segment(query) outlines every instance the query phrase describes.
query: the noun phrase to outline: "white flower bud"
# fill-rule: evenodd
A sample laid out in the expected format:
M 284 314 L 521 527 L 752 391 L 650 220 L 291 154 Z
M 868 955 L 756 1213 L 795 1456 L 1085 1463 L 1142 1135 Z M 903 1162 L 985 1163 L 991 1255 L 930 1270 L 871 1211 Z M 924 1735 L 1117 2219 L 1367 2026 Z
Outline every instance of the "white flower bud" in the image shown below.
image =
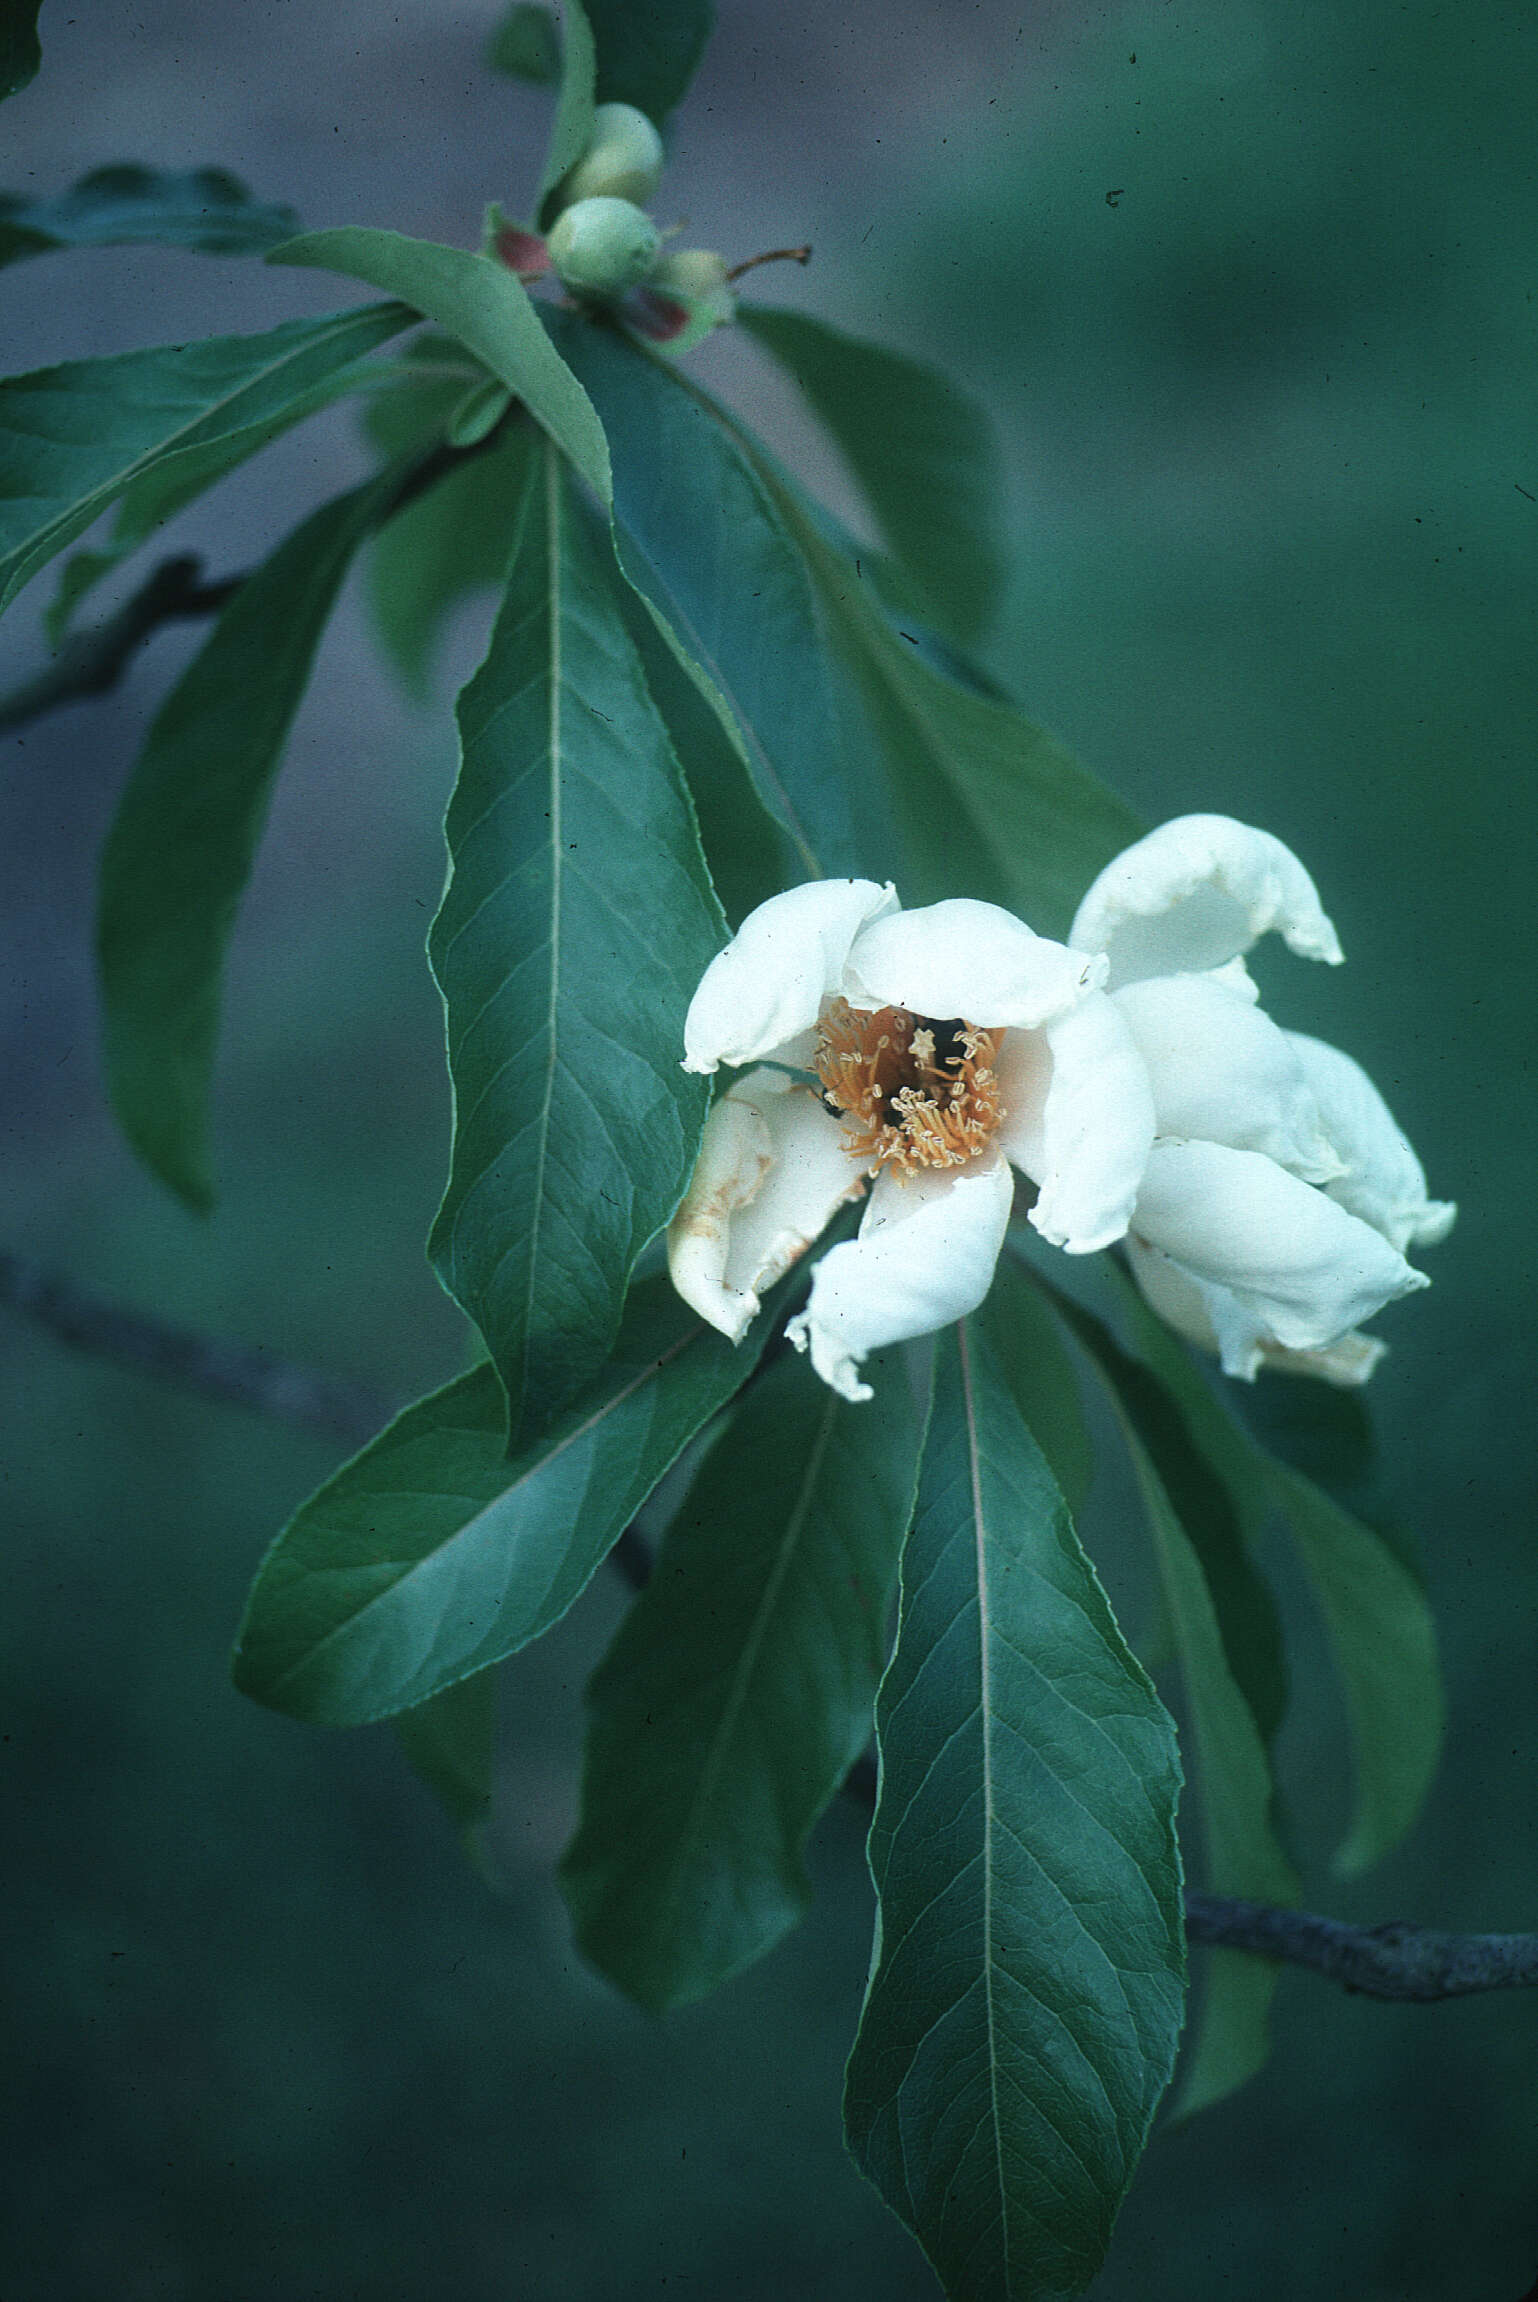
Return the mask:
M 661 237 L 653 221 L 629 200 L 604 195 L 586 198 L 563 210 L 547 237 L 550 256 L 557 272 L 569 289 L 596 297 L 618 297 L 647 277 L 656 261 Z
M 567 206 L 596 197 L 618 198 L 645 207 L 657 192 L 664 160 L 663 143 L 655 126 L 642 112 L 628 104 L 611 102 L 597 106 L 592 134 L 585 152 L 559 188 L 562 201 Z

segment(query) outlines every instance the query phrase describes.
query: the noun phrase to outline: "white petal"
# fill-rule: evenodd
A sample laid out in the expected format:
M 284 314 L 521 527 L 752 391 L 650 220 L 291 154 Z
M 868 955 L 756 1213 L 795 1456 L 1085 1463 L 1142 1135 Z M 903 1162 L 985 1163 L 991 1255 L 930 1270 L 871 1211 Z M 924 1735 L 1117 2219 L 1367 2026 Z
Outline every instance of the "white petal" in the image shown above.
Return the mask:
M 1424 1169 L 1372 1081 L 1355 1061 L 1334 1047 L 1301 1033 L 1286 1034 L 1317 1098 L 1323 1124 L 1346 1166 L 1347 1173 L 1329 1186 L 1331 1198 L 1376 1228 L 1402 1252 L 1411 1244 L 1433 1245 L 1447 1235 L 1456 1216 L 1456 1204 L 1428 1200 Z
M 1248 951 L 1263 933 L 1276 928 L 1295 954 L 1337 964 L 1342 958 L 1339 942 L 1307 872 L 1280 839 L 1221 815 L 1190 815 L 1169 821 L 1123 852 L 1101 872 L 1080 904 L 1069 939 L 1075 949 L 1109 953 L 1113 987 L 1150 976 L 1215 969 Z
M 1243 957 L 1235 957 L 1217 968 L 1204 971 L 1204 979 L 1223 986 L 1253 1005 L 1259 1002 L 1259 988 L 1250 973 Z
M 685 1022 L 685 1070 L 712 1073 L 723 1063 L 735 1066 L 763 1059 L 816 1024 L 822 1000 L 839 986 L 851 945 L 865 922 L 897 908 L 895 889 L 865 880 L 843 879 L 807 882 L 769 899 L 748 915 L 730 943 L 710 962 L 691 1002 Z
M 1264 1365 L 1279 1372 L 1322 1379 L 1338 1388 L 1357 1388 L 1368 1381 L 1389 1347 L 1379 1339 L 1352 1330 L 1325 1349 L 1310 1351 L 1290 1351 L 1277 1345 L 1265 1349 Z
M 872 1395 L 857 1370 L 870 1351 L 937 1330 L 975 1309 L 988 1290 L 1011 1213 L 1013 1173 L 1003 1158 L 989 1157 L 962 1169 L 933 1171 L 902 1181 L 889 1168 L 877 1179 L 857 1239 L 833 1247 L 815 1269 L 808 1306 L 785 1330 L 797 1349 L 810 1349 L 816 1372 L 846 1399 L 861 1400 Z
M 814 1242 L 841 1201 L 859 1194 L 864 1180 L 845 1149 L 843 1129 L 813 1090 L 773 1071 L 755 1069 L 733 1084 L 712 1108 L 689 1189 L 667 1232 L 669 1272 L 676 1289 L 699 1314 L 735 1343 L 759 1309 L 759 1296 Z
M 1135 1235 L 1175 1259 L 1194 1279 L 1233 1298 L 1233 1313 L 1212 1292 L 1203 1296 L 1229 1369 L 1264 1340 L 1295 1350 L 1316 1350 L 1332 1345 L 1386 1302 L 1428 1284 L 1373 1228 L 1259 1154 L 1206 1142 L 1160 1142 L 1151 1152 L 1133 1220 Z
M 999 1134 L 1000 1147 L 1041 1189 L 1028 1220 L 1047 1240 L 1071 1253 L 1097 1252 L 1125 1235 L 1154 1135 L 1154 1105 L 1146 1069 L 1127 1024 L 1112 999 L 1097 991 L 1037 1033 L 1008 1032 L 1000 1051 L 999 1072 L 1005 1115 Z
M 1149 978 L 1122 988 L 1113 997 L 1149 1070 L 1160 1136 L 1201 1139 L 1263 1153 L 1310 1183 L 1325 1183 L 1344 1175 L 1346 1165 L 1322 1130 L 1318 1106 L 1290 1037 L 1258 1008 L 1207 973 Z
M 866 1008 L 897 1006 L 934 1019 L 961 1019 L 980 1028 L 1036 1027 L 1068 1009 L 1104 978 L 1104 963 L 1037 935 L 1011 913 L 988 902 L 958 898 L 876 919 L 861 931 L 850 953 L 842 990 L 851 1003 Z
M 1367 1381 L 1388 1347 L 1379 1340 L 1352 1329 L 1329 1345 L 1313 1350 L 1290 1350 L 1265 1336 L 1229 1289 L 1198 1280 L 1168 1255 L 1132 1235 L 1127 1240 L 1128 1261 L 1139 1287 L 1155 1312 L 1192 1343 L 1222 1356 L 1225 1373 L 1252 1381 L 1261 1367 L 1322 1379 L 1338 1387 L 1357 1387 Z

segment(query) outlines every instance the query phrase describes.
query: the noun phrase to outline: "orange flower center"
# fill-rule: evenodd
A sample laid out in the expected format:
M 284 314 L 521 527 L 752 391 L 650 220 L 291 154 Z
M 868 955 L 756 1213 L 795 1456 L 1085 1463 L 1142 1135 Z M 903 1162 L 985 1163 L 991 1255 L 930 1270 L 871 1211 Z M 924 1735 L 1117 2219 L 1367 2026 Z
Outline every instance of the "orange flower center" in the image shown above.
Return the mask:
M 855 1009 L 841 998 L 830 1002 L 822 1017 L 814 1064 L 826 1103 L 845 1118 L 850 1155 L 870 1170 L 890 1162 L 901 1176 L 965 1163 L 985 1150 L 1003 1115 L 994 1067 L 1004 1031 L 982 1031 L 961 1020 L 933 1020 L 891 1006 L 874 1012 Z

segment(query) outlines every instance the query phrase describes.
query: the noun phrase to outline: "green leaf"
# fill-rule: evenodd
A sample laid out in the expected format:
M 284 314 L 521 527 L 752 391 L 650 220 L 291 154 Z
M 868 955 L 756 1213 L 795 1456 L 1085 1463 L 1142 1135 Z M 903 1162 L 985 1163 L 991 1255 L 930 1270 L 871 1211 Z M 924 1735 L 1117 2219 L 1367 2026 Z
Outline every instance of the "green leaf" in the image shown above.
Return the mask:
M 1438 1762 L 1445 1716 L 1434 1621 L 1421 1584 L 1383 1535 L 1339 1506 L 1301 1474 L 1280 1465 L 1269 1465 L 1270 1491 L 1295 1540 L 1322 1612 L 1345 1693 L 1355 1741 L 1357 1775 L 1355 1816 L 1333 1864 L 1339 1876 L 1354 1877 L 1373 1865 L 1403 1837 L 1418 1816 Z
M 727 918 L 735 928 L 757 905 L 798 878 L 802 868 L 793 844 L 759 799 L 742 756 L 698 684 L 686 671 L 650 609 L 628 582 L 621 590 L 621 611 L 654 701 L 666 725 L 696 809 L 702 843 L 715 889 Z
M 528 84 L 553 85 L 559 78 L 561 66 L 561 42 L 551 11 L 534 0 L 514 0 L 490 38 L 486 52 L 487 67 Z
M 391 1723 L 409 1764 L 443 1807 L 473 1857 L 477 1851 L 477 1835 L 488 1818 L 493 1794 L 497 1682 L 494 1670 L 482 1670 L 445 1688 L 424 1703 L 397 1713 Z
M 1146 1511 L 1166 1614 L 1175 1641 L 1196 1753 L 1205 1842 L 1207 1884 L 1215 1891 L 1285 1905 L 1297 1900 L 1297 1881 L 1273 1828 L 1274 1787 L 1262 1727 L 1239 1670 L 1265 1706 L 1275 1628 L 1268 1597 L 1242 1555 L 1223 1489 L 1208 1476 L 1155 1376 L 1121 1351 L 1099 1320 L 1064 1301 L 1061 1307 L 1103 1377 L 1125 1439 Z M 1195 2043 L 1187 2058 L 1177 2111 L 1183 2117 L 1218 2100 L 1262 2068 L 1269 2053 L 1268 2014 L 1278 1974 L 1275 1965 L 1234 1952 L 1212 1952 Z
M 963 644 L 975 640 L 996 610 L 1008 567 L 1003 528 L 1005 482 L 997 444 L 983 408 L 941 372 L 905 354 L 861 341 L 804 312 L 745 303 L 737 319 L 789 372 L 843 454 L 864 495 L 887 547 L 902 567 L 928 620 Z
M 846 2128 L 856 2160 L 923 2245 L 953 2302 L 1043 2302 L 1081 2291 L 1099 2265 L 1174 2059 L 1183 1995 L 1181 1876 L 1173 1823 L 1180 1779 L 1173 1726 L 1122 1639 L 1044 1459 L 1015 1407 L 984 1335 L 966 1323 L 943 1338 L 915 1526 L 903 1556 L 898 1642 L 877 1703 L 881 1785 L 869 1852 L 879 1903 L 873 1968 L 846 2084 Z
M 1093 1448 L 1083 1415 L 1078 1380 L 1059 1327 L 1041 1289 L 1012 1255 L 1001 1258 L 981 1313 L 1004 1380 L 1027 1427 L 1045 1455 L 1072 1518 L 1077 1522 L 1092 1482 L 1094 1467 Z
M 1239 1688 L 1267 1745 L 1273 1739 L 1286 1708 L 1287 1682 L 1281 1629 L 1270 1590 L 1246 1550 L 1244 1525 L 1230 1483 L 1195 1439 L 1188 1415 L 1194 1404 L 1187 1386 L 1200 1383 L 1178 1343 L 1141 1303 L 1125 1305 L 1142 1357 L 1123 1351 L 1104 1323 L 1054 1290 L 1058 1311 L 1089 1352 L 1156 1473 L 1160 1488 L 1196 1555 L 1211 1598 L 1227 1670 Z M 1123 1282 L 1117 1291 L 1122 1300 L 1132 1292 Z
M 433 663 L 445 628 L 455 609 L 466 599 L 504 584 L 535 434 L 526 421 L 515 419 L 487 453 L 468 457 L 388 520 L 371 540 L 368 556 L 369 595 L 379 636 L 408 693 L 421 702 L 430 698 Z M 455 377 L 430 377 L 381 395 L 370 405 L 366 427 L 373 442 L 392 454 L 444 434 L 465 387 Z
M 0 267 L 55 248 L 135 243 L 159 243 L 210 254 L 239 255 L 259 253 L 297 232 L 299 219 L 290 207 L 256 201 L 243 181 L 223 169 L 207 167 L 177 173 L 157 171 L 137 164 L 118 163 L 93 170 L 63 193 L 42 201 L 0 193 Z
M 1444 1710 L 1434 1622 L 1419 1575 L 1396 1534 L 1367 1523 L 1321 1490 L 1297 1468 L 1275 1461 L 1220 1404 L 1181 1346 L 1150 1310 L 1129 1279 L 1111 1268 L 1137 1347 L 1176 1397 L 1197 1446 L 1231 1491 L 1253 1544 L 1274 1508 L 1289 1528 L 1320 1607 L 1352 1723 L 1357 1775 L 1355 1815 L 1334 1863 L 1338 1873 L 1352 1877 L 1382 1858 L 1409 1830 L 1420 1810 L 1438 1762 Z M 1255 1408 L 1329 1471 L 1359 1478 L 1370 1455 L 1370 1438 L 1359 1399 L 1337 1393 L 1312 1403 L 1301 1380 L 1279 1376 L 1265 1379 L 1273 1403 Z
M 309 234 L 271 251 L 267 261 L 332 270 L 392 293 L 465 344 L 528 408 L 607 506 L 611 492 L 608 450 L 589 399 L 556 350 L 524 288 L 510 271 L 486 256 L 381 230 L 348 226 Z
M 558 310 L 547 321 L 561 352 L 590 395 L 612 447 L 617 541 L 622 567 L 655 613 L 743 758 L 760 799 L 793 844 L 799 877 L 839 874 L 896 877 L 902 860 L 881 763 L 842 730 L 805 565 L 760 477 L 699 396 L 672 370 L 611 329 Z
M 295 404 L 379 343 L 411 324 L 412 314 L 397 303 L 289 323 L 259 336 L 216 338 L 55 367 L 0 382 L 0 609 L 7 605 L 33 573 L 153 467 L 172 457 L 222 457 L 238 435 L 281 428 Z
M 948 677 L 922 658 L 915 636 L 889 623 L 872 582 L 827 537 L 794 491 L 776 478 L 772 492 L 803 556 L 835 647 L 847 668 L 850 682 L 863 717 L 864 733 L 846 736 L 846 747 L 868 749 L 889 783 L 910 858 L 903 888 L 905 900 L 923 903 L 961 892 L 1000 902 L 1045 935 L 1065 936 L 1083 890 L 1108 860 L 1143 832 L 1138 819 L 1058 743 L 1008 704 Z
M 635 1257 L 676 1208 L 691 1173 L 709 1099 L 708 1082 L 681 1069 L 685 1009 L 724 933 L 678 767 L 616 610 L 600 556 L 578 517 L 560 459 L 549 446 L 532 461 L 506 593 L 486 661 L 460 699 L 461 771 L 446 821 L 452 872 L 429 948 L 445 1000 L 456 1115 L 450 1182 L 429 1245 L 443 1282 L 481 1329 L 508 1394 L 512 1443 L 525 1444 L 594 1374 L 611 1346 Z
M 812 1897 L 803 1854 L 810 1831 L 870 1737 L 873 1696 L 887 1654 L 889 1609 L 912 1496 L 921 1423 L 899 1352 L 869 1363 L 875 1398 L 853 1406 L 829 1390 L 798 1357 L 780 1363 L 755 1386 L 698 1471 L 661 1546 L 653 1572 L 590 1684 L 581 1827 L 562 1864 L 562 1882 L 582 1952 L 622 1990 L 654 2013 L 703 1996 L 770 1948 L 803 1917 Z
M 18 92 L 35 77 L 41 62 L 41 50 L 36 28 L 41 0 L 0 0 L 0 100 Z
M 597 100 L 630 103 L 660 125 L 683 97 L 694 76 L 713 28 L 714 10 L 710 0 L 584 0 L 597 55 Z
M 267 814 L 273 779 L 318 643 L 353 554 L 400 484 L 398 469 L 313 513 L 238 590 L 156 717 L 109 832 L 101 867 L 97 936 L 109 1094 L 126 1135 L 152 1172 L 200 1212 L 212 1204 L 208 1106 L 226 948 Z
M 373 387 L 382 365 L 377 360 L 353 360 L 313 385 L 264 422 L 248 425 L 201 446 L 176 452 L 149 466 L 120 496 L 104 546 L 72 554 L 60 571 L 56 591 L 44 620 L 50 646 L 58 647 L 84 599 L 128 557 L 159 532 L 173 516 L 281 434 L 346 395 Z
M 562 44 L 558 97 L 539 188 L 538 216 L 542 230 L 548 228 L 554 207 L 553 193 L 563 177 L 579 162 L 591 141 L 595 110 L 595 60 L 593 36 L 582 0 L 563 0 L 564 40 Z
M 623 1529 L 688 1441 L 746 1380 L 786 1304 L 793 1282 L 784 1282 L 736 1349 L 687 1310 L 664 1277 L 633 1288 L 615 1355 L 589 1390 L 533 1448 L 510 1464 L 506 1452 L 506 1400 L 493 1369 L 483 1365 L 414 1405 L 305 1503 L 268 1552 L 250 1595 L 234 1661 L 235 1683 L 257 1700 L 318 1724 L 358 1725 L 417 1704 L 528 1643 L 556 1623 L 582 1591 Z

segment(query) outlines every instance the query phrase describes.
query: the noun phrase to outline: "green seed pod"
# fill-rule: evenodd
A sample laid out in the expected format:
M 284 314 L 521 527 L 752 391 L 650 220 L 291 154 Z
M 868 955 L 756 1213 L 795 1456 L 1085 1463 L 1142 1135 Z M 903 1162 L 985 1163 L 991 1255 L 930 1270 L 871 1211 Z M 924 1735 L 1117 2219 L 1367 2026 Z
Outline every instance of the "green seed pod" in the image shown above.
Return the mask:
M 559 188 L 563 206 L 601 196 L 624 199 L 643 207 L 651 202 L 660 181 L 664 158 L 663 145 L 658 131 L 644 114 L 631 105 L 613 102 L 597 106 L 592 134 L 585 152 Z
M 653 221 L 630 201 L 610 196 L 583 198 L 561 212 L 548 236 L 549 255 L 563 283 L 578 293 L 603 298 L 617 297 L 649 275 L 659 253 L 660 235 Z
M 651 285 L 663 291 L 673 290 L 696 300 L 708 298 L 724 307 L 728 317 L 735 306 L 735 299 L 729 284 L 724 259 L 717 253 L 705 249 L 688 248 L 671 251 L 660 259 L 651 276 Z

